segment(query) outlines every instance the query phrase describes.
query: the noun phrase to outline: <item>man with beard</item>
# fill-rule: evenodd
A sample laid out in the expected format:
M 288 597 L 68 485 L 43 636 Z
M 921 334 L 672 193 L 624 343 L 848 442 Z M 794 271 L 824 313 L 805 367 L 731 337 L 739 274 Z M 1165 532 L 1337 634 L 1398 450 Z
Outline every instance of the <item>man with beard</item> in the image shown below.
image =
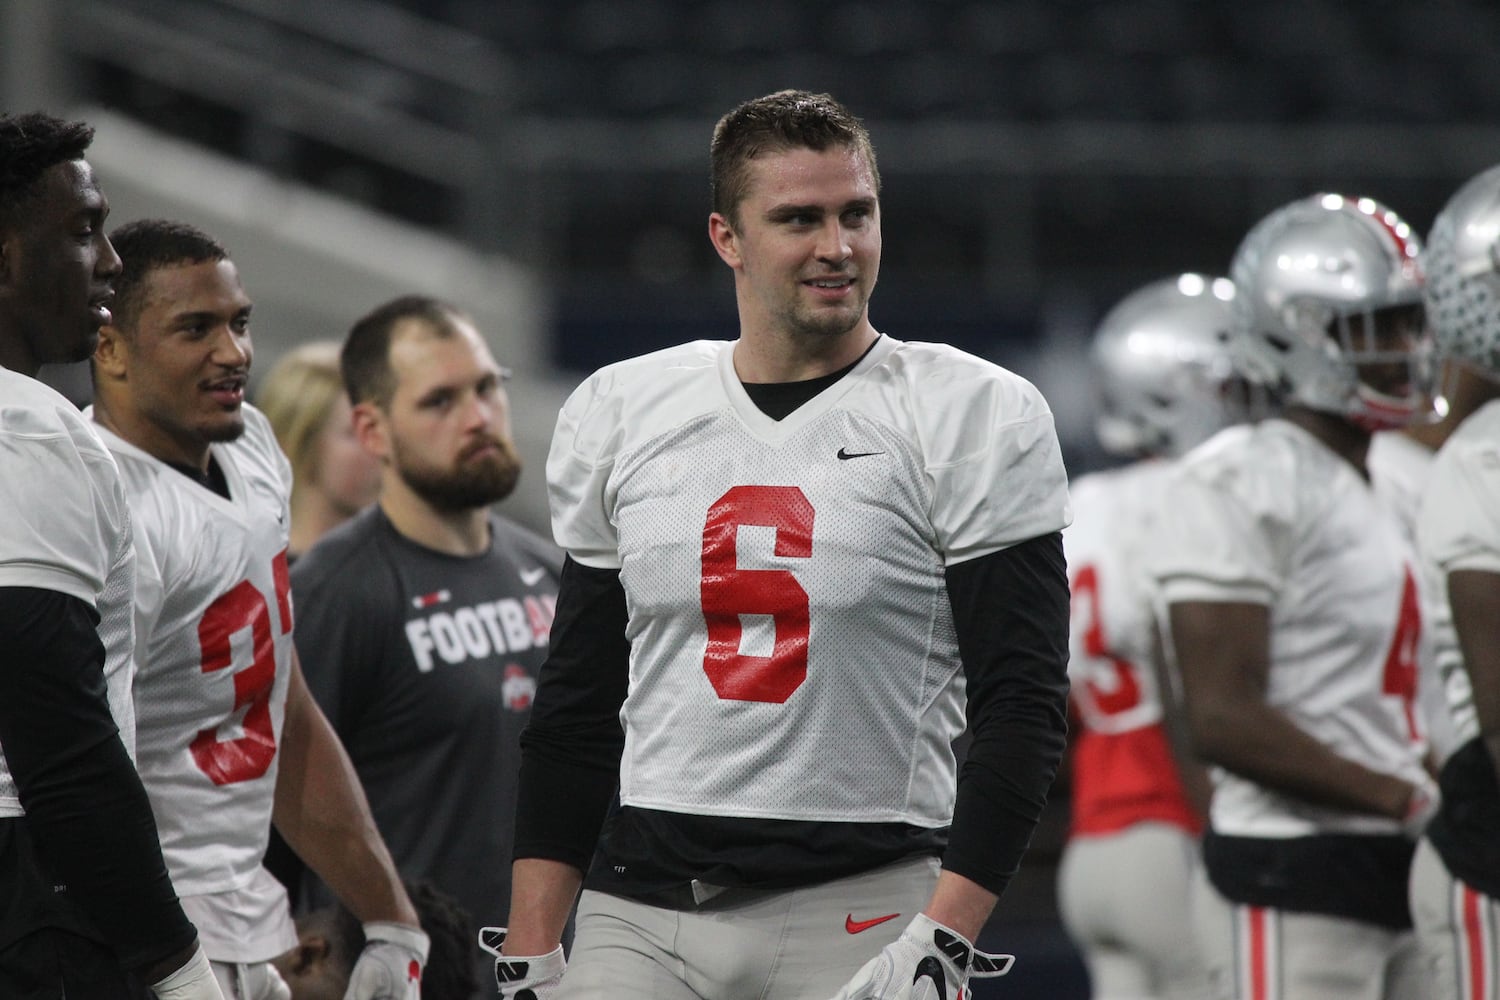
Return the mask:
M 416 1000 L 428 943 L 338 739 L 308 692 L 294 651 L 287 563 L 290 469 L 263 414 L 243 402 L 252 358 L 249 298 L 226 251 L 203 232 L 178 223 L 147 219 L 122 227 L 111 235 L 123 263 L 112 320 L 101 329 L 93 360 L 96 401 L 90 412 L 121 470 L 138 554 L 136 707 L 138 763 L 155 814 L 168 870 L 226 996 L 238 1000 L 285 1000 L 288 990 L 270 962 L 297 942 L 285 891 L 261 864 L 271 824 L 363 923 L 366 941 L 352 976 L 349 1000 Z
M 292 568 L 299 617 L 297 635 L 311 689 L 348 748 L 395 861 L 408 876 L 424 878 L 456 897 L 477 923 L 504 923 L 510 889 L 509 858 L 521 729 L 526 722 L 555 607 L 561 556 L 550 543 L 490 510 L 490 505 L 511 494 L 521 469 L 511 434 L 506 378 L 471 319 L 452 306 L 426 297 L 406 296 L 384 304 L 355 323 L 342 349 L 341 366 L 359 440 L 382 464 L 379 502 L 322 537 Z M 311 886 L 305 902 L 323 903 L 320 887 Z M 492 981 L 487 962 L 480 982 Z

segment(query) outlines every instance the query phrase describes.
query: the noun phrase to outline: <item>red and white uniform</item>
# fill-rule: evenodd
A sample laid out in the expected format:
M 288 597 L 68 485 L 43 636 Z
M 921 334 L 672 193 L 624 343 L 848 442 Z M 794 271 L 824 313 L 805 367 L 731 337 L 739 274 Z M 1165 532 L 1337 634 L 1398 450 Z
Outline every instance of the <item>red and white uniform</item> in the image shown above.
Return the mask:
M 1435 451 L 1399 430 L 1378 432 L 1371 437 L 1367 461 L 1372 487 L 1395 509 L 1413 545 L 1417 545 L 1418 516 L 1431 474 Z M 1445 589 L 1432 591 L 1432 579 L 1427 573 L 1418 572 L 1417 582 L 1422 601 L 1424 626 L 1420 650 L 1418 704 L 1423 730 L 1436 761 L 1440 764 L 1457 748 L 1458 742 L 1445 692 L 1444 672 L 1438 664 L 1436 647 L 1447 611 Z
M 1398 515 L 1349 462 L 1292 422 L 1275 419 L 1225 430 L 1180 460 L 1169 514 L 1157 536 L 1153 567 L 1166 603 L 1219 601 L 1265 605 L 1269 614 L 1269 660 L 1264 699 L 1275 711 L 1340 756 L 1416 784 L 1423 780 L 1424 739 L 1416 706 L 1421 615 L 1413 555 Z M 1212 981 L 1226 995 L 1248 1000 L 1406 1000 L 1426 994 L 1414 935 L 1405 926 L 1410 851 L 1398 820 L 1315 804 L 1216 768 L 1204 870 L 1195 880 L 1194 923 Z
M 548 467 L 555 535 L 576 561 L 597 568 L 619 568 L 629 606 L 631 657 L 619 797 L 627 805 L 700 815 L 897 823 L 933 828 L 950 823 L 956 775 L 950 741 L 963 729 L 964 683 L 945 584 L 944 567 L 1061 529 L 1069 519 L 1067 493 L 1050 412 L 1039 392 L 1017 376 L 949 347 L 880 339 L 851 373 L 777 422 L 753 405 L 733 369 L 731 342 L 696 342 L 604 368 L 575 391 L 561 412 Z M 848 665 L 862 663 L 869 671 L 853 682 Z
M 1480 736 L 1473 691 L 1447 599 L 1447 575 L 1461 570 L 1500 574 L 1500 401 L 1492 401 L 1465 419 L 1444 444 L 1433 463 L 1418 522 L 1418 539 L 1428 585 L 1434 644 L 1458 745 L 1442 772 L 1444 802 L 1419 850 L 1412 877 L 1412 908 L 1419 939 L 1433 971 L 1435 995 L 1490 1000 L 1500 998 L 1500 828 L 1500 789 Z
M 1072 700 L 1078 720 L 1072 746 L 1071 831 L 1059 866 L 1058 893 L 1063 922 L 1086 959 L 1094 996 L 1102 998 L 1201 997 L 1208 979 L 1192 943 L 1191 888 L 1202 822 L 1186 796 L 1165 726 L 1166 707 L 1155 670 L 1158 599 L 1144 566 L 1155 519 L 1171 515 L 1170 460 L 1148 460 L 1081 478 L 1070 486 L 1075 518 L 1063 536 L 1072 593 L 1069 668 Z M 1155 905 L 1141 909 L 1141 893 L 1151 893 Z
M 1267 703 L 1342 757 L 1416 783 L 1421 777 L 1423 737 L 1415 707 L 1421 619 L 1412 552 L 1396 514 L 1349 463 L 1292 423 L 1273 419 L 1254 426 L 1227 429 L 1184 458 L 1172 490 L 1171 516 L 1157 536 L 1154 568 L 1166 602 L 1223 601 L 1263 604 L 1270 609 L 1270 664 L 1266 693 Z M 1396 820 L 1326 808 L 1295 799 L 1228 772 L 1216 771 L 1210 823 L 1220 834 L 1254 837 L 1290 837 L 1329 832 L 1399 834 L 1402 828 Z
M 99 613 L 98 635 L 105 649 L 104 673 L 109 706 L 126 750 L 135 753 L 135 720 L 131 697 L 135 635 L 131 611 L 136 572 L 130 513 L 113 458 L 74 404 L 50 387 L 34 379 L 0 368 L 0 512 L 0 586 L 37 588 L 62 593 L 83 601 Z M 24 815 L 8 765 L 0 751 L 0 818 Z
M 1433 647 L 1447 697 L 1449 713 L 1460 743 L 1474 739 L 1479 731 L 1473 703 L 1473 693 L 1463 662 L 1447 599 L 1446 575 L 1459 569 L 1500 573 L 1500 460 L 1500 402 L 1490 402 L 1464 420 L 1445 443 L 1432 466 L 1417 525 L 1429 603 Z
M 135 691 L 139 768 L 151 800 L 168 869 L 188 915 L 198 927 L 205 952 L 214 961 L 248 963 L 267 960 L 297 943 L 285 892 L 261 865 L 267 842 L 277 771 L 277 753 L 293 656 L 291 602 L 286 559 L 291 471 L 264 416 L 246 405 L 243 436 L 211 447 L 231 494 L 227 499 L 101 427 L 99 432 L 117 459 L 131 507 L 139 559 L 137 619 L 139 673 Z
M 1143 571 L 1152 520 L 1171 514 L 1171 498 L 1163 491 L 1172 470 L 1168 461 L 1147 461 L 1081 478 L 1071 487 L 1075 516 L 1064 537 L 1072 594 L 1069 670 L 1073 702 L 1081 722 L 1073 750 L 1072 834 L 1081 836 L 1111 833 L 1143 821 L 1167 822 L 1195 835 L 1202 826 L 1185 796 L 1164 725 L 1164 704 L 1152 662 L 1155 656 L 1156 603 L 1151 578 Z

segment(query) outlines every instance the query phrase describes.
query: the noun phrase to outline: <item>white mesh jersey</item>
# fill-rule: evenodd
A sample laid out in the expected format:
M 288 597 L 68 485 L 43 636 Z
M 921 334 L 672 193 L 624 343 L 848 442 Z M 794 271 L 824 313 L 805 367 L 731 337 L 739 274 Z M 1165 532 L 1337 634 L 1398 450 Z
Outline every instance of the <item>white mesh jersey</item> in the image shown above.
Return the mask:
M 693 814 L 806 820 L 898 822 L 934 828 L 950 821 L 956 775 L 950 741 L 963 727 L 964 686 L 943 569 L 1062 528 L 1069 518 L 1065 475 L 1049 408 L 1034 387 L 1007 371 L 948 347 L 880 339 L 849 374 L 778 422 L 754 406 L 733 371 L 733 342 L 697 342 L 604 368 L 575 390 L 560 414 L 547 466 L 553 523 L 557 540 L 583 565 L 618 569 L 627 600 L 631 654 L 620 793 L 625 804 Z
M 99 613 L 98 633 L 105 650 L 104 672 L 110 709 L 127 750 L 134 756 L 135 722 L 131 694 L 133 675 L 134 625 L 131 612 L 136 571 L 129 510 L 114 461 L 78 408 L 48 385 L 0 367 L 0 553 L 0 586 L 37 588 L 63 593 L 83 601 Z M 14 782 L 0 750 L 0 818 L 24 815 Z
M 1436 452 L 1397 429 L 1375 433 L 1371 439 L 1367 460 L 1372 486 L 1397 513 L 1412 544 L 1416 548 L 1418 514 Z M 1443 762 L 1459 745 L 1445 693 L 1446 680 L 1435 646 L 1441 627 L 1440 617 L 1447 615 L 1445 591 L 1431 592 L 1429 576 L 1418 570 L 1417 585 L 1423 608 L 1424 629 L 1419 649 L 1419 709 L 1428 746 L 1438 762 Z
M 1172 492 L 1173 511 L 1158 533 L 1153 565 L 1167 602 L 1222 601 L 1265 604 L 1270 610 L 1270 665 L 1266 696 L 1269 704 L 1337 754 L 1373 769 L 1416 781 L 1422 769 L 1423 738 L 1416 710 L 1418 645 L 1423 629 L 1411 550 L 1397 515 L 1349 464 L 1308 433 L 1281 419 L 1225 430 L 1183 458 Z M 1322 832 L 1397 833 L 1396 821 L 1320 807 L 1275 792 L 1219 769 L 1211 809 L 1212 828 L 1225 835 L 1288 837 Z
M 1435 453 L 1432 449 L 1410 437 L 1400 430 L 1389 430 L 1372 434 L 1367 457 L 1367 466 L 1374 489 L 1385 498 L 1400 518 L 1410 537 L 1414 540 L 1418 512 L 1429 468 Z
M 1166 513 L 1164 487 L 1171 475 L 1171 464 L 1165 461 L 1145 461 L 1082 477 L 1071 486 L 1074 519 L 1063 537 L 1072 593 L 1069 670 L 1073 699 L 1089 729 L 1102 733 L 1123 733 L 1155 724 L 1163 719 L 1163 704 L 1151 664 L 1155 656 L 1154 586 L 1143 567 L 1153 519 Z
M 164 856 L 178 894 L 185 898 L 219 893 L 226 905 L 225 921 L 242 921 L 248 911 L 287 921 L 285 893 L 260 867 L 267 843 L 278 761 L 277 754 L 292 663 L 292 612 L 286 560 L 291 471 L 263 415 L 246 405 L 243 436 L 211 447 L 231 494 L 227 499 L 101 427 L 101 435 L 115 455 L 130 503 L 139 558 L 137 620 L 139 670 L 135 692 L 139 765 L 155 814 Z M 200 925 L 209 956 L 218 959 L 252 960 L 210 950 L 214 929 Z M 257 929 L 235 924 L 237 937 L 253 936 Z
M 1433 463 L 1418 521 L 1418 538 L 1429 600 L 1435 658 L 1444 683 L 1452 720 L 1460 744 L 1475 738 L 1479 731 L 1469 676 L 1465 670 L 1447 598 L 1446 578 L 1450 572 L 1466 570 L 1500 573 L 1500 401 L 1491 401 L 1465 419 L 1445 443 Z
M 1155 519 L 1170 515 L 1166 486 L 1171 480 L 1171 463 L 1152 459 L 1085 476 L 1071 486 L 1074 520 L 1063 535 L 1071 590 L 1069 675 L 1072 701 L 1081 719 L 1073 738 L 1071 833 L 1078 835 L 1107 834 L 1144 821 L 1168 822 L 1197 834 L 1201 822 L 1185 794 L 1165 723 L 1165 706 L 1155 667 L 1160 597 L 1144 567 Z

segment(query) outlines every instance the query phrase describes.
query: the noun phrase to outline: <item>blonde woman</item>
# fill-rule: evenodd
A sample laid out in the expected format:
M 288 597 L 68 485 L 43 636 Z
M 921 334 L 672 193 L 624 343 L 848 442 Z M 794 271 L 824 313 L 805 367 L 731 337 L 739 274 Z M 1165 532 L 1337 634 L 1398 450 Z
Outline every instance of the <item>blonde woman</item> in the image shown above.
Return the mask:
M 375 500 L 379 489 L 379 461 L 363 449 L 354 436 L 350 406 L 339 372 L 339 343 L 321 340 L 307 342 L 284 355 L 270 370 L 259 388 L 257 404 L 269 419 L 277 439 L 293 468 L 289 557 L 295 559 L 326 532 Z

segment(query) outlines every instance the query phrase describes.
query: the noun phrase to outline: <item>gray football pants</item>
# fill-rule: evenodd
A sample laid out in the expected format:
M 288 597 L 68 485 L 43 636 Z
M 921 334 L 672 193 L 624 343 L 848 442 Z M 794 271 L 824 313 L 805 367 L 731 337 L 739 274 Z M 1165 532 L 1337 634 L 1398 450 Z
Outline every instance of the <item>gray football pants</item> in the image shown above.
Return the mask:
M 1432 995 L 1413 931 L 1390 931 L 1372 924 L 1338 917 L 1232 904 L 1219 895 L 1200 869 L 1194 884 L 1194 914 L 1215 1000 L 1428 1000 Z
M 1500 901 L 1480 893 L 1453 878 L 1430 843 L 1424 838 L 1419 844 L 1413 865 L 1410 894 L 1413 919 L 1431 987 L 1431 996 L 1437 1000 L 1500 1000 Z
M 775 892 L 728 890 L 706 901 L 699 910 L 671 910 L 592 891 L 582 893 L 577 909 L 574 945 L 556 1000 L 600 1000 L 604 998 L 649 998 L 653 1000 L 827 1000 L 866 963 L 900 934 L 930 898 L 940 868 L 935 858 L 919 858 L 819 885 Z
M 1208 975 L 1196 944 L 1191 913 L 1193 876 L 1199 864 L 1198 839 L 1175 824 L 1145 821 L 1111 834 L 1070 838 L 1061 858 L 1058 879 L 1058 901 L 1065 928 L 1081 950 L 1090 975 L 1092 1000 L 1204 1000 L 1208 995 Z

